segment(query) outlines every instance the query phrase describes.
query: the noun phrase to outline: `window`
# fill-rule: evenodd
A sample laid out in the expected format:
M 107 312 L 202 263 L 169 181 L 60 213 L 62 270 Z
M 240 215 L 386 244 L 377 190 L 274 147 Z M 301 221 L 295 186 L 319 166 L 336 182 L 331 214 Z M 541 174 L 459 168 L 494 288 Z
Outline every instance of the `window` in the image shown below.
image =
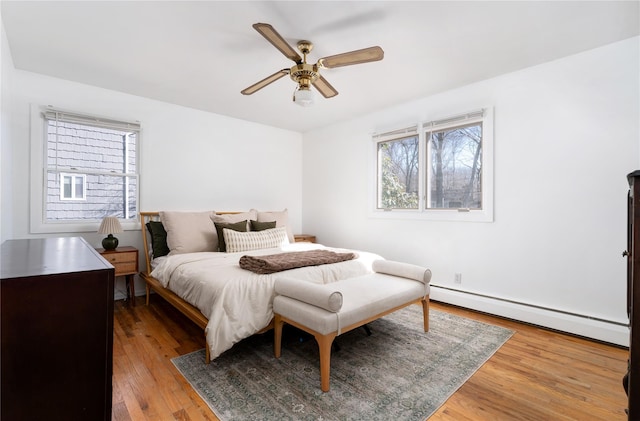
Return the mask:
M 482 122 L 476 122 L 466 125 L 449 127 L 445 129 L 426 131 L 425 136 L 428 142 L 428 148 L 427 195 L 428 193 L 427 208 L 435 209 L 450 208 L 482 209 Z
M 419 209 L 419 138 L 415 128 L 411 128 L 404 131 L 389 133 L 385 135 L 383 140 L 377 141 L 378 169 L 378 209 Z
M 492 157 L 493 142 L 492 109 L 485 109 L 441 120 L 425 122 L 415 126 L 374 136 L 376 152 L 376 204 L 374 214 L 382 215 L 383 210 L 387 215 L 392 211 L 405 211 L 401 214 L 430 219 L 491 221 L 493 217 L 492 196 L 493 192 Z
M 32 129 L 32 181 L 31 232 L 66 232 L 93 231 L 105 216 L 115 216 L 121 219 L 124 228 L 133 228 L 137 227 L 138 211 L 139 124 L 94 117 L 50 109 L 43 110 L 33 106 Z
M 85 192 L 86 190 L 86 175 L 81 175 L 61 173 L 60 177 L 62 181 L 62 188 L 60 188 L 60 200 L 86 200 Z

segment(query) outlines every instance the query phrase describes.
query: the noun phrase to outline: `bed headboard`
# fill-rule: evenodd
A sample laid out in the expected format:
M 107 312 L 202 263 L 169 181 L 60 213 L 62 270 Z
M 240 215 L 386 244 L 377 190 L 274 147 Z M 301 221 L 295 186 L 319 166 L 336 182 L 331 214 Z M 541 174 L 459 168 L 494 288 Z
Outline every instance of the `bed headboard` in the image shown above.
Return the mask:
M 151 248 L 150 234 L 146 228 L 146 224 L 150 221 L 160 221 L 160 212 L 155 211 L 153 212 L 139 212 L 141 224 L 141 230 L 143 243 L 143 247 L 145 260 L 146 265 L 145 266 L 147 275 L 151 273 L 152 247 Z M 216 215 L 235 214 L 242 213 L 239 211 L 232 211 L 220 212 L 216 211 Z

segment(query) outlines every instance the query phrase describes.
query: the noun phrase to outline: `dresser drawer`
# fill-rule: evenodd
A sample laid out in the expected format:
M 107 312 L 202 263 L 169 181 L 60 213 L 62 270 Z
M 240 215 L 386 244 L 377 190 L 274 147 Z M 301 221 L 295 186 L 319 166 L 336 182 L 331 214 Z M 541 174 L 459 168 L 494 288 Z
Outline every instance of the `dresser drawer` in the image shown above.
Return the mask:
M 134 264 L 137 260 L 137 252 L 120 252 L 118 253 L 114 253 L 104 254 L 103 257 L 109 262 L 115 266 L 116 264 L 134 262 Z
M 103 249 L 97 249 L 104 259 L 114 266 L 115 270 L 115 276 L 128 275 L 132 275 L 138 272 L 138 251 L 134 247 L 124 246 L 112 251 L 106 251 Z
M 135 262 L 117 262 L 115 263 L 111 263 L 114 265 L 115 269 L 115 276 L 120 276 L 120 275 L 136 273 L 137 271 L 137 263 Z

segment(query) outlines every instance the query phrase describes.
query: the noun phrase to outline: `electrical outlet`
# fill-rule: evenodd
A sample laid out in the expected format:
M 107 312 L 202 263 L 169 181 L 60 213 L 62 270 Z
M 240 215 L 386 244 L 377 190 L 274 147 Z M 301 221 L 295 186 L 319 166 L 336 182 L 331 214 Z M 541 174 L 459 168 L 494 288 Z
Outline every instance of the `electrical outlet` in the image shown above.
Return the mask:
M 462 280 L 462 274 L 460 273 L 455 273 L 454 282 L 454 283 L 459 284 L 461 284 Z

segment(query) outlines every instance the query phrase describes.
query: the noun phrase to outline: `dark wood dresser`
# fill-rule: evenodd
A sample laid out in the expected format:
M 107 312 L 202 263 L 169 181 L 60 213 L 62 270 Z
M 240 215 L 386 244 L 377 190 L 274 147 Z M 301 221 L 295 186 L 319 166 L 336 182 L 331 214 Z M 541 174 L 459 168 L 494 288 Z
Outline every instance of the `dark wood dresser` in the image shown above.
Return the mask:
M 629 317 L 630 335 L 629 358 L 629 367 L 628 372 L 623 381 L 624 386 L 628 396 L 628 420 L 633 421 L 640 421 L 640 171 L 636 171 L 628 175 L 629 188 L 628 199 L 628 239 L 627 249 L 623 254 L 627 259 L 627 310 Z
M 1 329 L 1 373 L 0 417 L 3 421 L 36 420 L 111 420 L 114 275 L 114 268 L 81 237 L 40 239 L 8 240 L 1 245 L 0 273 Z

